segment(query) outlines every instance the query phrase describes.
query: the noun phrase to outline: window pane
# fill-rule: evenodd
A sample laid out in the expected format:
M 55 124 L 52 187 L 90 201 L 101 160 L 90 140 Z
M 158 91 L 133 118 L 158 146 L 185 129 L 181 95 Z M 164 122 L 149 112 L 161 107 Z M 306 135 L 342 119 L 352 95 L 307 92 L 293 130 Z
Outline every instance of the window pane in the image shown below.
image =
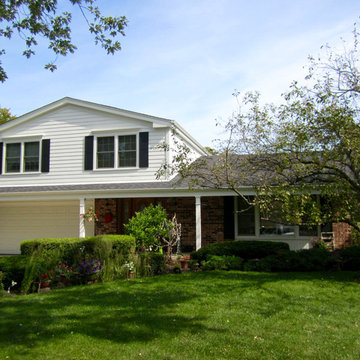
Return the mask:
M 6 147 L 6 172 L 20 172 L 20 162 L 21 144 L 19 143 L 16 143 L 12 144 L 7 144 Z
M 255 235 L 255 210 L 254 206 L 250 206 L 244 199 L 240 198 L 238 198 L 238 202 L 237 223 L 238 235 L 242 236 L 243 235 Z M 253 198 L 248 199 L 251 201 L 252 199 Z
M 98 137 L 97 140 L 97 167 L 100 168 L 113 168 L 114 166 L 114 137 Z
M 280 204 L 276 204 L 272 210 L 270 214 L 261 214 L 260 221 L 260 235 L 281 235 L 294 236 L 295 232 L 296 226 L 292 225 L 288 225 L 282 218 Z
M 118 141 L 119 141 L 118 148 L 119 163 L 119 167 L 135 167 L 136 165 L 136 135 L 128 135 L 124 136 L 119 136 Z
M 35 171 L 39 171 L 39 142 L 29 142 L 24 144 L 24 171 L 27 172 Z
M 299 235 L 302 236 L 318 236 L 318 225 L 300 225 L 299 228 Z

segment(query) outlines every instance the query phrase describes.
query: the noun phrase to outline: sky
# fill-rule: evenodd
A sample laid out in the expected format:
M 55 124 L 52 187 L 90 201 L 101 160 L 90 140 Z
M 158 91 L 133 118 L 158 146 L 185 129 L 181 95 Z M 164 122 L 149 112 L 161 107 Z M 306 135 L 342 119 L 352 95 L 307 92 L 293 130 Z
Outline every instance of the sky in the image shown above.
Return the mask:
M 242 93 L 253 90 L 259 91 L 264 102 L 280 102 L 282 93 L 286 91 L 293 80 L 302 80 L 306 74 L 305 66 L 309 55 L 318 55 L 322 45 L 329 44 L 336 49 L 342 49 L 341 38 L 350 43 L 355 22 L 360 22 L 360 0 L 354 0 L 138 0 L 102 0 L 97 2 L 104 15 L 127 16 L 126 37 L 121 37 L 122 50 L 114 55 L 107 55 L 101 47 L 96 46 L 78 9 L 73 7 L 73 40 L 78 49 L 74 54 L 58 58 L 56 62 L 58 69 L 53 74 L 42 67 L 55 58 L 47 49 L 46 43 L 40 42 L 35 55 L 29 60 L 21 55 L 25 47 L 19 38 L 1 39 L 0 48 L 5 48 L 6 54 L 0 57 L 9 79 L 0 86 L 0 107 L 10 108 L 11 113 L 18 116 L 67 96 L 169 119 L 175 120 L 204 146 L 213 146 L 213 140 L 220 136 L 221 128 L 215 125 L 219 120 L 226 121 L 238 107 L 233 94 L 236 90 Z M 63 6 L 69 1 L 59 0 Z

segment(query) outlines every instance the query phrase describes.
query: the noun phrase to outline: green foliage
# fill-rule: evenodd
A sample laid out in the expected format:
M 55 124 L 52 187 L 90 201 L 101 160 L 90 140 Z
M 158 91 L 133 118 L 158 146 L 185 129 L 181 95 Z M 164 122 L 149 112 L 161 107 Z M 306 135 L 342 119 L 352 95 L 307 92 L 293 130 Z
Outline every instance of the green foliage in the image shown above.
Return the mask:
M 1 270 L 0 273 L 0 297 L 1 295 L 2 294 L 4 290 L 4 286 L 3 282 L 4 274 Z
M 243 259 L 239 257 L 235 256 L 227 256 L 225 255 L 221 256 L 213 255 L 209 255 L 207 261 L 202 261 L 201 264 L 201 268 L 204 270 L 242 270 L 243 268 Z
M 167 220 L 167 214 L 165 209 L 160 205 L 155 206 L 152 203 L 141 212 L 137 212 L 135 216 L 129 220 L 129 223 L 125 225 L 125 229 L 126 233 L 133 236 L 136 240 L 136 245 L 138 250 L 142 251 L 155 249 L 161 246 L 162 242 L 162 238 L 168 238 L 168 229 L 171 228 L 171 221 Z
M 0 108 L 0 124 L 7 122 L 16 118 L 16 116 L 11 115 L 10 110 L 6 108 Z
M 244 266 L 245 271 L 285 272 L 302 271 L 300 272 L 319 271 L 335 270 L 337 265 L 337 260 L 335 255 L 327 250 L 319 248 L 313 248 L 308 250 L 292 251 L 282 251 L 277 254 L 268 256 L 261 259 L 253 259 L 248 261 Z
M 38 44 L 39 39 L 44 39 L 48 41 L 48 48 L 54 52 L 55 56 L 61 55 L 65 56 L 73 52 L 78 48 L 72 43 L 71 34 L 71 6 L 75 6 L 79 8 L 80 14 L 82 14 L 89 28 L 89 32 L 94 36 L 95 44 L 99 44 L 105 49 L 108 54 L 112 54 L 121 49 L 120 42 L 116 39 L 120 35 L 125 36 L 124 29 L 127 24 L 127 19 L 123 16 L 118 17 L 108 16 L 103 16 L 97 6 L 95 6 L 96 0 L 71 0 L 58 4 L 58 0 L 45 0 L 39 1 L 26 0 L 22 1 L 12 1 L 0 2 L 0 36 L 10 40 L 16 32 L 25 44 L 25 49 L 22 54 L 28 58 L 35 54 L 35 48 Z M 4 67 L 0 66 L 0 81 L 4 82 L 7 77 Z M 52 72 L 57 68 L 53 61 L 44 66 Z M 0 50 L 0 55 L 5 54 L 5 49 Z
M 257 258 L 262 258 L 271 255 L 276 254 L 279 252 L 289 250 L 289 245 L 285 243 L 278 242 L 264 241 L 226 241 L 228 242 L 217 243 L 206 246 L 196 251 L 191 254 L 191 258 L 200 261 L 208 260 L 208 257 L 212 255 L 223 256 L 234 256 L 239 257 L 245 260 Z
M 29 256 L 19 255 L 15 255 L 9 256 L 0 257 L 0 270 L 3 274 L 3 284 L 6 290 L 10 287 L 13 281 L 18 284 L 12 288 L 16 290 L 20 288 L 24 277 L 25 271 L 27 265 L 29 260 Z
M 108 281 L 122 277 L 123 273 L 122 266 L 128 261 L 133 258 L 135 249 L 135 240 L 132 236 L 124 235 L 104 235 L 82 238 L 52 239 L 40 239 L 25 241 L 21 243 L 21 253 L 29 255 L 29 260 L 26 269 L 24 279 L 22 286 L 22 291 L 26 293 L 35 289 L 34 286 L 39 281 L 42 274 L 54 272 L 61 264 L 75 267 L 75 268 L 84 261 L 91 259 L 99 259 L 102 263 L 102 270 L 98 277 L 103 281 Z
M 138 254 L 136 265 L 136 272 L 139 277 L 157 275 L 163 274 L 165 271 L 165 258 L 163 254 L 156 252 L 143 252 Z
M 352 246 L 354 247 L 350 247 L 342 249 L 337 251 L 337 254 L 339 257 L 341 269 L 344 270 L 359 271 L 360 269 L 360 246 Z

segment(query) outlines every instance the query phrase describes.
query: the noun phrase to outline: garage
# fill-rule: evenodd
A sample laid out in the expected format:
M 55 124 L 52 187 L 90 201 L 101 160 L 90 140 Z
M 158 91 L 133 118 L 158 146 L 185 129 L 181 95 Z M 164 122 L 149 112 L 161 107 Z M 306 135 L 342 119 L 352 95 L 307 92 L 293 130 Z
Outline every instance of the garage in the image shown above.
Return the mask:
M 75 237 L 79 237 L 79 200 L 53 201 L 16 201 L 0 202 L 0 248 L 2 254 L 16 254 L 20 253 L 20 243 L 25 240 L 40 238 L 54 238 Z M 87 227 L 86 231 L 86 235 L 92 235 L 93 231 Z

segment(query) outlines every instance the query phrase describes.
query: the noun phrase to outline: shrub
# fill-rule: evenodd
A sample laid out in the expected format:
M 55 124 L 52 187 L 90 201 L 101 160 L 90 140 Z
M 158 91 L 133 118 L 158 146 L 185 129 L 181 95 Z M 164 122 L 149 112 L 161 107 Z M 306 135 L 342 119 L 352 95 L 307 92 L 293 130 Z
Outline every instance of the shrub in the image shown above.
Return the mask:
M 258 259 L 263 258 L 270 255 L 274 255 L 280 252 L 289 250 L 289 245 L 285 243 L 278 242 L 262 241 L 227 241 L 225 242 L 212 244 L 200 249 L 196 251 L 191 254 L 191 258 L 200 261 L 206 261 L 210 255 L 225 256 L 235 256 L 240 257 L 245 260 L 253 259 L 257 258 Z
M 91 257 L 101 257 L 122 255 L 124 257 L 128 257 L 135 252 L 135 240 L 132 236 L 126 235 L 103 235 L 101 236 L 97 236 L 81 238 L 46 239 L 39 239 L 23 241 L 21 244 L 21 253 L 25 255 L 31 255 L 35 252 L 40 250 L 42 257 L 46 257 L 48 255 L 58 263 L 63 263 L 71 265 L 80 263 L 86 256 Z
M 360 270 L 360 246 L 353 246 L 351 247 L 345 248 L 338 251 L 339 261 L 340 259 L 340 265 L 342 270 L 347 270 L 356 271 Z
M 25 280 L 22 289 L 25 293 L 32 290 L 35 284 L 39 279 L 41 273 L 48 272 L 58 268 L 61 264 L 76 267 L 86 259 L 92 259 L 96 258 L 102 261 L 103 265 L 103 270 L 100 277 L 104 281 L 112 280 L 121 276 L 121 268 L 124 263 L 134 256 L 135 246 L 135 240 L 132 236 L 126 235 L 104 235 L 82 238 L 48 239 L 38 239 L 21 242 L 21 250 L 23 254 L 29 254 L 30 259 L 25 274 Z
M 207 261 L 203 261 L 201 264 L 203 270 L 227 270 L 228 268 L 226 262 L 225 256 L 210 255 Z
M 201 262 L 201 266 L 203 270 L 242 270 L 243 266 L 243 259 L 239 257 L 233 256 L 229 256 L 223 255 L 225 256 L 210 255 L 209 260 Z
M 0 297 L 1 295 L 2 294 L 4 290 L 4 286 L 2 281 L 3 281 L 4 274 L 2 274 L 4 273 L 0 271 Z
M 313 248 L 308 250 L 292 251 L 284 251 L 275 255 L 271 255 L 261 259 L 257 259 L 249 260 L 244 266 L 245 271 L 273 271 L 277 272 L 288 271 L 326 271 L 334 268 L 336 264 L 334 257 L 328 250 L 319 248 Z
M 128 224 L 125 225 L 125 229 L 126 233 L 133 236 L 136 240 L 137 249 L 141 251 L 149 250 L 161 246 L 161 238 L 168 238 L 168 229 L 171 228 L 171 221 L 167 220 L 167 214 L 165 209 L 160 205 L 155 206 L 152 203 L 141 212 L 137 212 L 135 216 L 130 219 Z
M 12 256 L 0 257 L 0 270 L 3 274 L 3 278 L 2 282 L 5 289 L 8 289 L 11 285 L 13 281 L 17 283 L 12 289 L 20 289 L 25 273 L 25 269 L 27 265 L 29 260 L 29 256 L 17 255 Z
M 165 259 L 164 255 L 158 252 L 145 252 L 143 253 L 139 253 L 138 255 L 136 267 L 136 273 L 140 276 L 146 276 L 157 275 L 161 274 L 165 272 Z

